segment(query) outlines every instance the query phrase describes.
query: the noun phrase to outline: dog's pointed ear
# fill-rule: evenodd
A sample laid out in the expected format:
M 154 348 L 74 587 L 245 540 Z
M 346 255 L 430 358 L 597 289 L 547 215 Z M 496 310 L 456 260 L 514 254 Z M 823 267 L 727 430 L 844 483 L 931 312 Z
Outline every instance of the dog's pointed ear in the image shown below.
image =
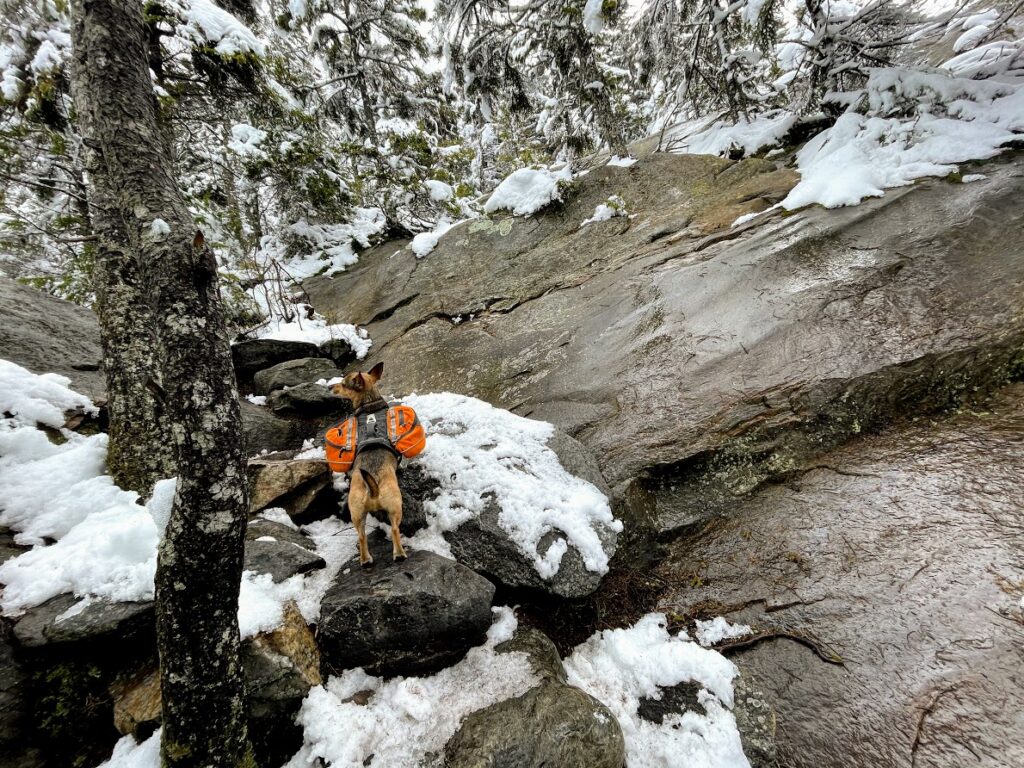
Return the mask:
M 357 372 L 354 376 L 352 380 L 352 388 L 357 391 L 363 391 L 366 386 L 366 381 L 364 376 L 361 372 Z
M 384 363 L 379 361 L 368 373 L 368 375 L 373 378 L 374 382 L 379 381 L 382 376 L 384 368 Z

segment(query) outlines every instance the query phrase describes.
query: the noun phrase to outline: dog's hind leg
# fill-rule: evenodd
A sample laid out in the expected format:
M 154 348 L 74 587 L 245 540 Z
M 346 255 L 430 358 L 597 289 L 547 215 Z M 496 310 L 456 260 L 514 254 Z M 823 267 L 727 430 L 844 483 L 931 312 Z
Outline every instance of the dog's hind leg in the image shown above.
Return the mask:
M 367 542 L 365 531 L 365 497 L 361 498 L 353 499 L 353 494 L 350 493 L 349 500 L 349 508 L 353 525 L 357 531 L 360 564 L 364 567 L 368 567 L 373 563 L 373 559 L 369 552 Z
M 382 496 L 382 506 L 387 509 L 390 523 L 393 548 L 393 560 L 406 559 L 407 555 L 401 540 L 400 525 L 402 518 L 402 498 L 400 490 L 396 483 L 393 489 L 386 489 Z

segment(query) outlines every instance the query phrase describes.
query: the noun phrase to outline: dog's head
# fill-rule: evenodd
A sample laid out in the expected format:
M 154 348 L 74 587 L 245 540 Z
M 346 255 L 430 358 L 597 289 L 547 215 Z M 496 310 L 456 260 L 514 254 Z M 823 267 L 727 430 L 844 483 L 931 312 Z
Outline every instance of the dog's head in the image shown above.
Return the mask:
M 369 372 L 353 372 L 346 375 L 340 383 L 331 386 L 331 391 L 335 394 L 350 400 L 356 406 L 366 398 L 367 394 L 376 391 L 376 385 L 383 373 L 384 364 L 380 361 Z

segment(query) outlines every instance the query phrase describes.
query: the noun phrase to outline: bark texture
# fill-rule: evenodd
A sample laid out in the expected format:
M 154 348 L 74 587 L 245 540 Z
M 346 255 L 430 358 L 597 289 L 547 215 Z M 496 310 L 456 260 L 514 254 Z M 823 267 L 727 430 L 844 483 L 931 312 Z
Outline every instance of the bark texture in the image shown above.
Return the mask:
M 109 416 L 108 470 L 118 485 L 148 496 L 156 480 L 175 475 L 171 443 L 161 435 L 161 409 L 146 382 L 159 380 L 153 311 L 143 292 L 137 257 L 128 247 L 129 241 L 116 193 L 117 184 L 104 162 L 96 138 L 102 131 L 95 121 L 102 118 L 94 107 L 97 82 L 103 73 L 89 67 L 89 53 L 79 45 L 75 49 L 71 72 L 80 129 L 84 138 L 84 166 L 90 182 L 88 186 L 89 216 L 98 239 L 94 278 L 97 313 L 101 320 L 101 337 Z
M 240 662 L 237 606 L 248 501 L 239 407 L 214 257 L 197 231 L 173 177 L 159 127 L 149 71 L 141 5 L 133 0 L 74 0 L 73 35 L 78 70 L 76 104 L 88 117 L 86 142 L 96 154 L 97 172 L 89 177 L 96 199 L 116 211 L 127 262 L 137 257 L 136 281 L 117 284 L 126 293 L 117 300 L 134 306 L 137 288 L 144 286 L 152 312 L 160 374 L 157 381 L 132 377 L 127 384 L 133 389 L 149 386 L 163 406 L 160 439 L 171 443 L 178 483 L 170 520 L 161 543 L 156 580 L 157 618 L 163 704 L 162 762 L 164 766 L 254 766 L 247 730 Z M 100 318 L 105 325 L 115 318 Z

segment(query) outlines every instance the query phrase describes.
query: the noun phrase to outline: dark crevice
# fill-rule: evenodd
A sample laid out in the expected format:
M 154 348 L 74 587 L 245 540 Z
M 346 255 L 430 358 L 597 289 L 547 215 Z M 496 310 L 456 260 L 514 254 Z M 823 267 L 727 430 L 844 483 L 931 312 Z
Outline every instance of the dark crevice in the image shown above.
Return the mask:
M 402 299 L 393 305 L 379 312 L 368 321 L 367 325 L 377 322 L 389 319 L 400 309 L 412 303 L 420 294 L 416 293 Z

